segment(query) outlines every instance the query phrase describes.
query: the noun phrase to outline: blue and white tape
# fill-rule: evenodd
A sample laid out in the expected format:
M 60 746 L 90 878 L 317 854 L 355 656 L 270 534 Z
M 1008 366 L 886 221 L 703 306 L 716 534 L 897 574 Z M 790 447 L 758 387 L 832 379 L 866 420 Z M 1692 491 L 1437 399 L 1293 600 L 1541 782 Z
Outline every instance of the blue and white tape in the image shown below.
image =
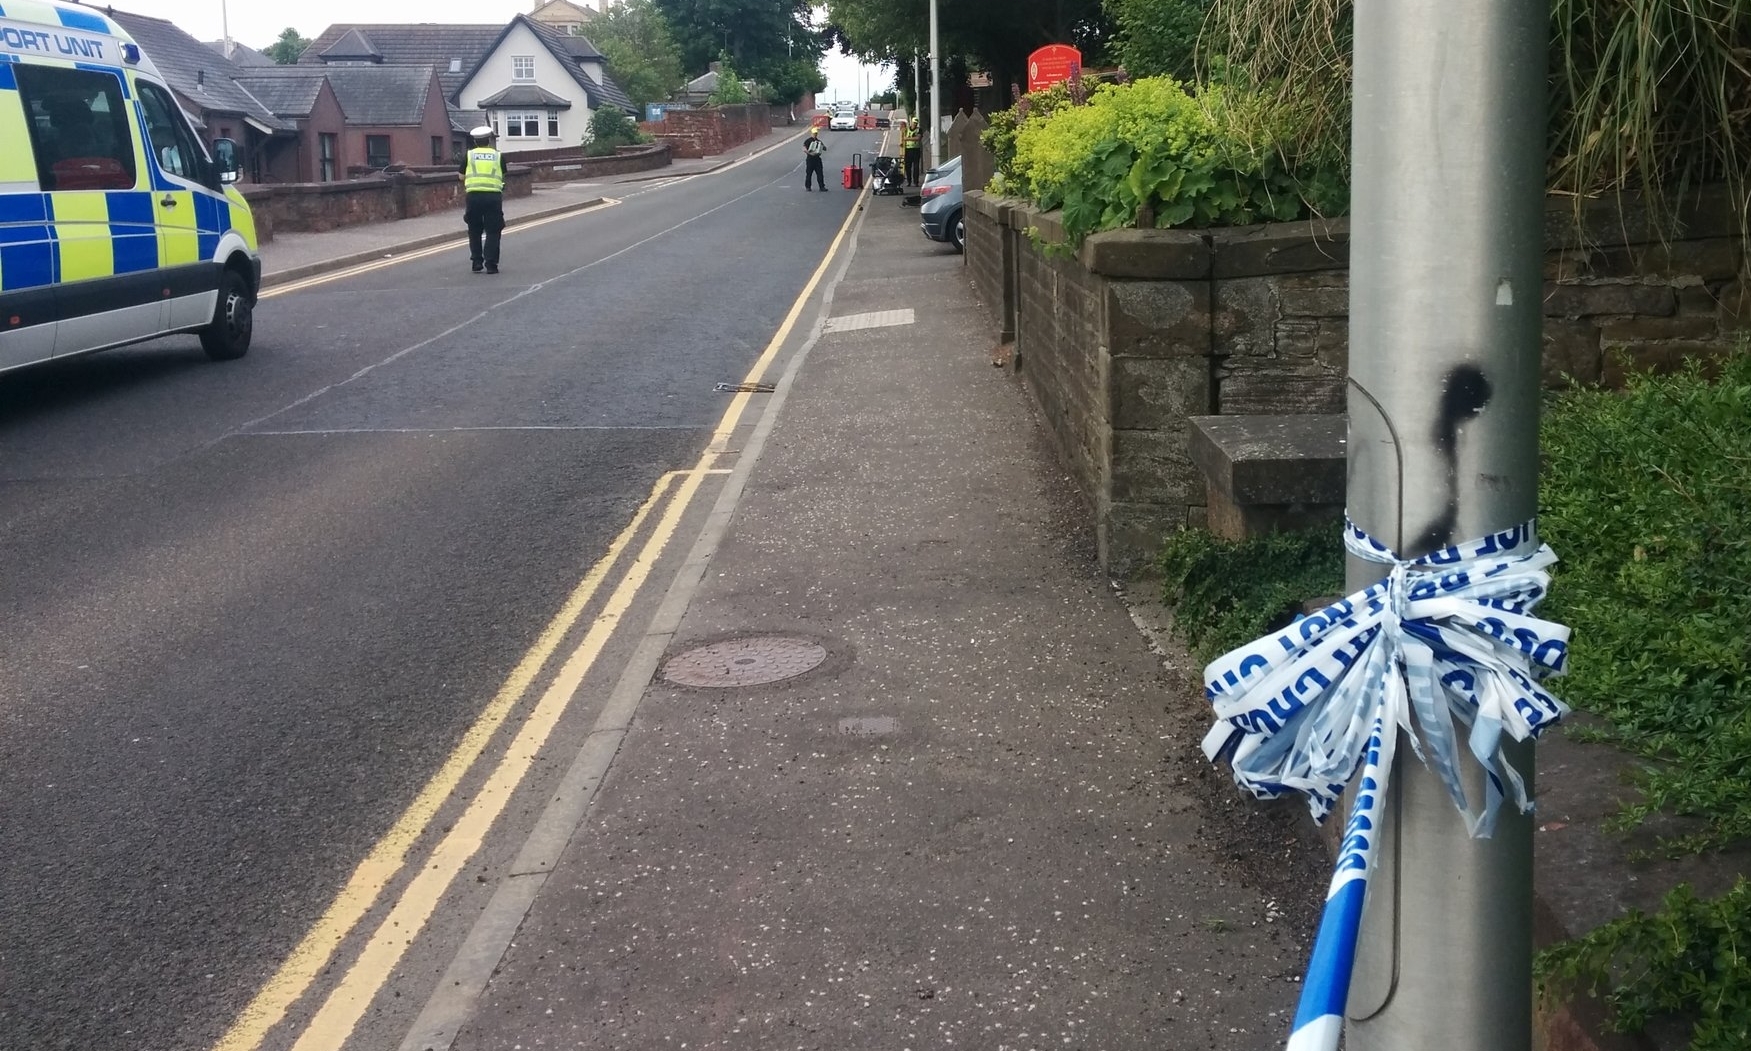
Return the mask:
M 1372 870 L 1398 731 L 1403 730 L 1417 755 L 1441 778 L 1473 836 L 1490 836 L 1498 807 L 1510 793 L 1523 812 L 1531 808 L 1522 779 L 1502 754 L 1503 734 L 1524 741 L 1560 719 L 1569 709 L 1538 684 L 1565 669 L 1568 628 L 1530 615 L 1548 589 L 1555 554 L 1538 540 L 1533 523 L 1404 561 L 1346 520 L 1344 541 L 1351 555 L 1392 567 L 1385 579 L 1248 646 L 1224 654 L 1205 669 L 1206 693 L 1219 720 L 1203 741 L 1209 759 L 1229 758 L 1236 782 L 1262 799 L 1302 792 L 1317 820 L 1324 822 L 1356 773 L 1360 773 L 1287 1051 L 1335 1051 L 1339 1042 L 1368 878 Z M 1480 807 L 1471 806 L 1460 777 L 1460 731 L 1485 774 L 1485 797 Z

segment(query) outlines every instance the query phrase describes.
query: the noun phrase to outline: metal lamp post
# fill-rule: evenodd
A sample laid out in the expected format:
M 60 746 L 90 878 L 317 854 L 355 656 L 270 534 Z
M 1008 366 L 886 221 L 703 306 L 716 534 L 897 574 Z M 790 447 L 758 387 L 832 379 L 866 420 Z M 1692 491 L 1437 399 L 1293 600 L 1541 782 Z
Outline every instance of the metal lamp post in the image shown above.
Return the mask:
M 1361 529 L 1406 558 L 1530 521 L 1536 510 L 1548 0 L 1355 0 L 1348 512 Z M 1370 885 L 1344 1031 L 1348 1051 L 1528 1051 L 1531 1028 L 1531 819 L 1505 806 L 1492 839 L 1471 839 L 1439 781 L 1401 745 L 1392 777 L 1379 868 Z M 1381 578 L 1380 565 L 1351 560 L 1348 576 L 1351 591 Z M 1531 744 L 1509 754 L 1531 784 Z
M 938 36 L 938 9 L 937 0 L 929 0 L 929 39 L 931 79 L 931 96 L 929 134 L 929 151 L 926 158 L 926 169 L 937 168 L 941 161 L 939 141 L 940 135 L 940 58 Z

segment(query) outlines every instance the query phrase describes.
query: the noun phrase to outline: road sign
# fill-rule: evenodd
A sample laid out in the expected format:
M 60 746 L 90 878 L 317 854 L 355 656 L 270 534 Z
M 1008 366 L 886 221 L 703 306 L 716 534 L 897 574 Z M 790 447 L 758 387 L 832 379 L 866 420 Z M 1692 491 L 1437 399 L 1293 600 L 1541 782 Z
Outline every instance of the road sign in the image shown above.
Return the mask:
M 1028 91 L 1032 92 L 1046 88 L 1055 83 L 1069 79 L 1081 69 L 1082 57 L 1078 49 L 1069 45 L 1054 44 L 1045 46 L 1030 54 L 1028 62 Z

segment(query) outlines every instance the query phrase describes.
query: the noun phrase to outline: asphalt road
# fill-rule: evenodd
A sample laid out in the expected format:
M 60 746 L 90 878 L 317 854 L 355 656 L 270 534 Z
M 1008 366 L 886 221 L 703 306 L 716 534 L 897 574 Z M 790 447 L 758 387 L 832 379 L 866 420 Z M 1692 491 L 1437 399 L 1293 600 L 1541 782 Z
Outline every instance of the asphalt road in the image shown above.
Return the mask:
M 0 377 L 0 952 L 0 1049 L 210 1048 L 435 770 L 661 476 L 694 464 L 727 403 L 712 385 L 744 378 L 846 219 L 853 193 L 803 194 L 799 151 L 782 149 L 728 170 L 676 183 L 631 186 L 618 204 L 507 235 L 501 276 L 475 277 L 456 253 L 417 259 L 263 301 L 251 355 L 235 363 L 209 364 L 191 336 Z M 876 136 L 834 136 L 834 170 L 853 146 L 872 153 Z M 501 833 L 515 839 L 535 808 L 510 808 Z

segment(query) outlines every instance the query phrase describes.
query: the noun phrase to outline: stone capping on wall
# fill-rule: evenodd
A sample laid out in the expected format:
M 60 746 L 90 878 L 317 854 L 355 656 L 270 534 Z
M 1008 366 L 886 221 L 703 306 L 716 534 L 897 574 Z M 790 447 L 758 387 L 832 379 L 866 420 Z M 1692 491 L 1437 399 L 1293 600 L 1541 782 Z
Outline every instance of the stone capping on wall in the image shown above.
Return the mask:
M 582 147 L 572 147 L 565 150 L 531 151 L 541 154 L 533 157 L 527 154 L 507 155 L 507 161 L 531 168 L 536 183 L 561 182 L 660 169 L 672 163 L 672 144 L 660 141 L 631 147 L 622 147 L 612 156 L 590 157 L 585 155 Z

